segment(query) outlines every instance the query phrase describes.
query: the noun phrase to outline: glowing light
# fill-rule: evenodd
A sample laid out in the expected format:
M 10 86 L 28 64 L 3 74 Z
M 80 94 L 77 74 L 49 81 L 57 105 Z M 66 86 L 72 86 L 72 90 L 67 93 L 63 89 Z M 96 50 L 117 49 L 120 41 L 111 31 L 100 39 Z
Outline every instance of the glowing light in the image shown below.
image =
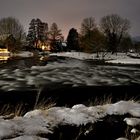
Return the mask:
M 8 56 L 10 52 L 6 49 L 0 49 L 0 54 L 8 54 Z
M 6 60 L 5 61 L 9 59 L 10 56 L 0 56 L 0 61 Z
M 43 51 L 45 48 L 44 44 L 41 48 L 42 48 Z
M 42 50 L 46 51 L 50 51 L 51 50 L 49 45 L 43 45 L 41 46 Z
M 6 49 L 0 48 L 0 61 L 8 60 L 8 59 L 10 56 L 10 52 L 5 48 Z

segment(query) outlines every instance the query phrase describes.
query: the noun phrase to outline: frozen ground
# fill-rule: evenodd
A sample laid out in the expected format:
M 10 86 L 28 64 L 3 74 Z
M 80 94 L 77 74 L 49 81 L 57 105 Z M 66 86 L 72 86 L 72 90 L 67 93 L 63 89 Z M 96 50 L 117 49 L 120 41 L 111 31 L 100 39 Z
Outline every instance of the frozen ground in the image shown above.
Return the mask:
M 25 57 L 23 58 L 29 57 L 33 57 L 33 53 L 28 51 L 21 51 L 17 53 L 11 53 L 10 55 L 13 57 L 18 57 L 16 56 L 21 57 Z
M 138 57 L 140 55 L 131 53 L 128 54 L 124 53 L 120 53 L 114 54 L 112 55 L 111 53 L 107 53 L 103 59 L 102 54 L 99 54 L 99 56 L 97 59 L 97 54 L 95 53 L 92 54 L 80 52 L 64 52 L 62 53 L 54 53 L 49 55 L 54 56 L 54 55 L 59 56 L 63 56 L 67 57 L 74 58 L 82 60 L 96 60 L 94 59 L 99 60 L 104 59 L 107 63 L 112 64 L 140 64 L 140 59 L 136 58 L 138 59 L 134 58 L 136 59 L 130 57 L 130 56 L 134 56 Z
M 75 105 L 71 108 L 63 107 L 54 107 L 44 110 L 34 110 L 27 113 L 22 117 L 16 117 L 12 119 L 5 120 L 3 116 L 0 117 L 0 139 L 2 140 L 6 139 L 11 140 L 37 140 L 60 139 L 60 134 L 62 139 L 66 139 L 70 140 L 72 137 L 78 140 L 82 139 L 82 138 L 86 140 L 90 138 L 98 140 L 102 138 L 110 140 L 123 140 L 121 139 L 116 139 L 120 137 L 125 137 L 130 138 L 131 134 L 135 139 L 139 136 L 140 132 L 140 104 L 132 101 L 122 101 L 112 104 L 106 104 L 102 106 L 92 106 L 88 107 L 84 105 L 80 104 L 79 105 Z M 115 119 L 106 119 L 110 116 Z M 73 128 L 75 132 L 76 130 L 76 134 L 72 133 Z M 127 134 L 123 133 L 127 130 Z M 129 116 L 127 118 L 124 116 Z M 71 128 L 71 131 L 68 130 Z M 104 132 L 101 130 L 104 129 Z M 68 136 L 65 134 L 69 134 Z M 115 125 L 115 127 L 112 126 Z M 135 138 L 134 135 L 132 135 L 135 134 Z M 128 139 L 131 140 L 133 139 Z
M 88 107 L 82 104 L 76 105 L 70 108 L 66 107 L 54 107 L 44 110 L 38 109 L 27 113 L 22 117 L 15 117 L 7 120 L 5 116 L 0 116 L 0 139 L 2 140 L 6 139 L 9 140 L 51 140 L 60 139 L 60 138 L 69 140 L 74 139 L 81 140 L 79 139 L 86 140 L 90 139 L 103 140 L 101 139 L 114 140 L 116 139 L 121 140 L 139 140 L 140 138 L 140 104 L 132 101 L 122 101 L 112 104 L 108 104 L 101 106 L 92 106 Z M 59 85 L 71 85 L 71 87 L 86 86 L 102 86 L 123 85 L 140 84 L 140 71 L 139 67 L 110 66 L 100 65 L 95 65 L 90 62 L 73 59 L 70 58 L 60 59 L 58 57 L 57 61 L 50 62 L 46 65 L 42 66 L 36 66 L 16 68 L 1 68 L 0 73 L 0 89 L 4 91 L 8 91 L 10 92 L 15 90 L 19 91 L 23 91 L 27 89 L 39 89 L 43 87 L 55 88 Z M 91 54 L 91 58 L 86 54 L 79 54 L 83 57 L 80 59 L 90 59 L 94 57 Z M 113 57 L 119 57 L 119 55 L 121 60 L 123 56 L 118 54 L 118 56 Z M 128 60 L 128 56 L 124 56 L 123 60 L 124 58 Z M 23 60 L 22 65 L 27 62 Z

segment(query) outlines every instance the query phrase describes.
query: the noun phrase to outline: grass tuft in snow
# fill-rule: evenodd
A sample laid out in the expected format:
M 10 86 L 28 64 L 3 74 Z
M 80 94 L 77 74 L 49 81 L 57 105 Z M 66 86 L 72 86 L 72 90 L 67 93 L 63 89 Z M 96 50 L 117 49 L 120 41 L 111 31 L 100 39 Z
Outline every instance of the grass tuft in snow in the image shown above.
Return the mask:
M 140 133 L 133 133 L 131 132 L 132 128 L 132 127 L 127 126 L 127 129 L 125 131 L 125 137 L 129 140 L 136 140 L 140 135 Z
M 98 97 L 95 98 L 88 101 L 89 103 L 88 107 L 89 106 L 93 106 L 100 105 L 110 104 L 113 103 L 112 98 L 112 96 L 111 95 L 107 96 L 104 95 L 104 96 L 100 98 Z
M 24 107 L 23 103 L 20 103 L 15 106 L 8 104 L 7 104 L 2 107 L 1 108 L 0 112 L 0 116 L 4 116 L 4 119 L 9 119 L 10 117 L 10 119 L 15 117 L 18 116 L 22 116 L 26 113 L 25 106 Z
M 55 106 L 57 104 L 49 98 L 48 100 L 42 99 L 42 100 L 37 103 L 39 104 L 35 104 L 37 105 L 33 108 L 36 109 L 47 110 L 48 109 Z
M 32 111 L 28 109 L 25 104 L 21 103 L 20 103 L 16 105 L 15 106 L 10 104 L 6 104 L 0 108 L 0 114 L 1 118 L 7 119 L 11 119 L 18 116 L 24 116 L 28 111 Z M 41 99 L 43 100 L 39 101 L 33 109 L 33 110 L 37 109 L 44 110 L 48 110 L 50 108 L 55 106 L 56 105 L 55 102 L 51 101 L 51 99 L 45 100 L 46 99 Z

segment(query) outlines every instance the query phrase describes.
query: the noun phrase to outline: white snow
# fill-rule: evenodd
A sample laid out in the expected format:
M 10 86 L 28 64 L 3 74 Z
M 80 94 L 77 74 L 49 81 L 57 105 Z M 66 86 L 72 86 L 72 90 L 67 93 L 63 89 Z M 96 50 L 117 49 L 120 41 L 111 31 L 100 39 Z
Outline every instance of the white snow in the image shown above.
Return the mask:
M 49 55 L 52 56 L 62 56 L 67 57 L 74 58 L 82 60 L 87 59 L 93 59 L 94 56 L 88 53 L 78 52 L 62 52 L 60 53 L 53 53 Z
M 6 138 L 14 140 L 20 140 L 27 139 L 31 140 L 33 139 L 46 140 L 37 136 L 51 134 L 53 133 L 53 128 L 56 127 L 61 124 L 62 125 L 74 125 L 78 126 L 87 124 L 88 123 L 94 123 L 98 121 L 102 120 L 102 118 L 108 115 L 121 115 L 129 113 L 133 116 L 133 115 L 137 114 L 138 108 L 140 109 L 140 104 L 130 101 L 121 101 L 113 104 L 109 104 L 101 106 L 92 106 L 88 107 L 84 105 L 80 104 L 79 105 L 75 105 L 71 108 L 63 107 L 53 107 L 49 109 L 43 110 L 35 110 L 28 112 L 22 117 L 15 117 L 14 119 L 8 120 L 0 119 L 0 139 L 6 139 Z M 140 119 L 136 118 L 126 118 L 124 121 L 129 125 L 134 126 L 140 123 Z M 129 111 L 132 110 L 136 112 L 133 114 Z M 120 140 L 122 139 L 118 139 L 116 140 Z M 136 117 L 140 117 L 140 114 L 139 116 Z
M 108 114 L 109 115 L 114 115 L 112 114 L 119 115 L 123 115 L 129 113 L 133 116 L 135 116 L 136 113 L 138 111 L 137 108 L 140 108 L 140 104 L 132 101 L 121 101 L 113 104 L 109 104 L 101 106 L 94 106 L 86 107 L 85 105 L 79 104 L 81 105 L 76 105 L 71 108 L 61 107 L 53 107 L 49 109 L 46 111 L 36 110 L 26 113 L 24 117 L 33 118 L 31 117 L 38 116 L 42 116 L 40 115 L 46 116 L 47 119 L 53 121 L 51 122 L 55 122 L 57 124 L 62 123 L 78 125 L 85 124 L 89 122 L 95 122 L 101 118 L 102 118 Z M 135 113 L 130 112 L 130 110 L 136 111 L 135 112 Z M 138 119 L 137 122 L 138 124 Z
M 107 109 L 106 110 L 107 114 L 112 115 L 114 114 L 119 115 L 123 115 L 127 113 L 131 114 L 132 116 L 136 117 L 140 116 L 139 111 L 140 113 L 140 104 L 138 103 L 136 103 L 132 101 L 120 101 L 114 104 L 108 105 L 103 106 Z
M 131 133 L 134 133 L 135 134 L 140 132 L 136 129 L 134 127 L 131 131 Z
M 19 133 L 20 133 L 21 128 L 15 123 L 13 121 L 9 120 L 5 120 L 1 119 L 0 122 L 0 139 L 2 139 L 10 137 L 13 135 L 15 135 Z
M 108 63 L 121 64 L 140 64 L 140 59 L 126 58 L 128 59 L 122 59 L 110 60 L 106 62 Z
M 37 136 L 33 136 L 23 135 L 25 136 L 20 136 L 15 138 L 9 139 L 12 140 L 48 140 L 50 139 L 44 138 L 42 138 Z
M 10 55 L 13 56 L 26 57 L 33 57 L 33 53 L 28 51 L 20 51 L 20 52 L 12 54 Z
M 125 138 L 117 138 L 119 139 L 115 139 L 118 140 L 129 140 Z
M 117 64 L 140 64 L 140 59 L 137 59 L 131 58 L 125 53 L 117 53 L 117 55 L 115 54 L 112 55 L 111 53 L 107 53 L 103 59 L 106 60 L 106 63 Z M 98 59 L 96 56 L 98 55 L 95 53 L 91 54 L 82 52 L 63 52 L 61 53 L 53 53 L 49 55 L 52 56 L 61 56 L 73 58 L 81 60 L 93 60 L 97 59 L 95 60 L 100 59 L 98 60 L 102 59 L 102 57 L 100 54 Z M 136 54 L 131 54 L 134 55 Z
M 124 121 L 128 124 L 126 125 L 133 126 L 140 125 L 140 119 L 138 118 L 125 118 Z M 139 109 L 140 109 L 140 108 L 139 107 Z
M 28 112 L 23 116 L 26 118 L 31 118 L 35 116 L 39 116 L 44 115 L 44 111 L 43 113 L 42 110 L 38 110 L 40 109 L 36 110 L 38 109 L 35 110 L 30 112 Z

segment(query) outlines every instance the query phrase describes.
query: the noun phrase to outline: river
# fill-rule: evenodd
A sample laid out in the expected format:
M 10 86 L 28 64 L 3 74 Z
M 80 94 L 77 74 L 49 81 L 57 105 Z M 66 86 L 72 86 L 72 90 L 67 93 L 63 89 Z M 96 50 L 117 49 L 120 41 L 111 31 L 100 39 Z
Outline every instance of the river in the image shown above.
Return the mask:
M 75 97 L 75 103 L 82 94 L 78 94 L 85 92 L 84 96 L 90 94 L 94 91 L 95 96 L 98 92 L 105 93 L 109 92 L 112 93 L 119 89 L 120 94 L 128 92 L 129 93 L 130 91 L 133 97 L 139 96 L 138 91 L 134 92 L 135 89 L 138 90 L 140 89 L 140 68 L 133 66 L 97 65 L 91 62 L 73 59 L 69 58 L 55 57 L 54 58 L 43 61 L 38 58 L 29 58 L 23 59 L 9 60 L 7 63 L 1 64 L 0 71 L 0 88 L 2 95 L 6 93 L 15 93 L 9 96 L 20 94 L 22 98 L 27 93 L 33 93 L 31 94 L 38 93 L 40 88 L 43 96 L 49 95 L 55 93 L 55 96 L 66 96 L 71 100 L 74 100 L 73 97 L 71 99 L 66 95 L 70 94 Z M 107 90 L 108 88 L 113 87 L 113 90 Z M 78 97 L 74 96 L 77 94 Z M 61 95 L 59 93 L 64 93 Z M 119 87 L 124 87 L 122 88 Z

